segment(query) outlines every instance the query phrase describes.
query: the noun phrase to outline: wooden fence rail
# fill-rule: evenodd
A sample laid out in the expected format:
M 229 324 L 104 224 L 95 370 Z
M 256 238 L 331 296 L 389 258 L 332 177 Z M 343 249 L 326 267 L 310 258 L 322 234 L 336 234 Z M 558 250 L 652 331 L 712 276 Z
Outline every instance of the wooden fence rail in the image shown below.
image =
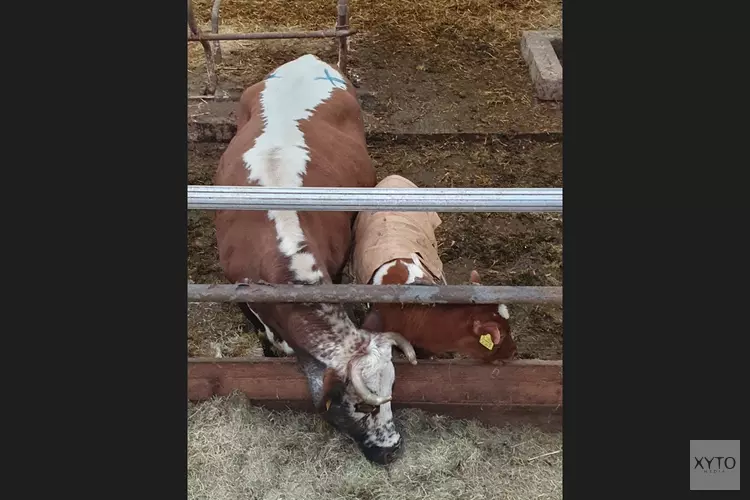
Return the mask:
M 338 0 L 337 6 L 336 24 L 334 30 L 325 30 L 301 32 L 267 32 L 245 33 L 218 33 L 219 27 L 219 20 L 220 0 L 214 0 L 211 11 L 211 33 L 207 34 L 202 32 L 195 20 L 192 0 L 187 0 L 188 16 L 188 25 L 191 33 L 188 37 L 188 41 L 201 43 L 204 49 L 208 82 L 204 91 L 207 96 L 213 96 L 218 86 L 218 78 L 215 64 L 220 63 L 223 59 L 219 40 L 254 40 L 277 39 L 326 38 L 336 38 L 338 42 L 338 66 L 340 71 L 345 74 L 348 61 L 348 38 L 357 32 L 349 27 L 349 21 L 348 0 Z M 209 45 L 208 41 L 214 41 L 213 48 Z
M 458 418 L 474 418 L 490 425 L 503 425 L 507 423 L 528 423 L 560 431 L 562 420 L 562 361 L 520 360 L 496 365 L 467 360 L 421 360 L 415 366 L 399 358 L 393 362 L 396 369 L 396 383 L 393 390 L 393 408 L 417 408 Z M 252 403 L 274 409 L 289 409 L 312 411 L 311 401 L 306 379 L 297 366 L 295 358 L 260 358 L 247 359 L 193 358 L 188 360 L 188 398 L 193 401 L 205 400 L 214 396 L 225 396 L 235 391 L 243 392 Z

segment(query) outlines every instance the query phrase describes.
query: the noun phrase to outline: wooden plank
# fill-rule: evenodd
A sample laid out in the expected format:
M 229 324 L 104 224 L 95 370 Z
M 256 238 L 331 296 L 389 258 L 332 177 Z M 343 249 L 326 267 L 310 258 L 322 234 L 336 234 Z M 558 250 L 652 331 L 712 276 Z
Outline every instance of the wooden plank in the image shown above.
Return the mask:
M 400 359 L 395 361 L 396 377 L 393 394 L 395 408 L 417 408 L 458 418 L 475 418 L 492 425 L 501 425 L 505 423 L 527 423 L 560 430 L 562 414 L 562 361 L 520 360 L 500 365 L 494 365 L 468 360 L 421 360 L 414 366 Z M 242 392 L 255 404 L 277 409 L 284 408 L 312 411 L 306 380 L 298 368 L 294 358 L 261 358 L 246 359 L 226 358 L 193 358 L 188 360 L 188 397 L 192 400 L 205 400 L 214 395 L 227 395 L 235 390 Z
M 366 140 L 369 148 L 380 142 L 403 145 L 444 143 L 450 141 L 489 144 L 497 142 L 504 143 L 511 141 L 528 140 L 539 142 L 561 142 L 563 135 L 559 124 L 553 124 L 554 130 L 540 130 L 537 126 L 539 122 L 531 122 L 531 129 L 522 124 L 514 130 L 484 131 L 480 130 L 457 132 L 452 126 L 444 127 L 428 121 L 423 125 L 419 122 L 395 130 L 393 123 L 386 126 L 371 117 L 369 113 L 365 113 Z M 241 93 L 241 88 L 238 92 L 230 89 L 228 97 L 201 101 L 199 96 L 194 96 L 196 100 L 188 103 L 188 121 L 187 132 L 188 142 L 200 143 L 205 142 L 229 143 L 236 133 L 236 119 L 234 115 L 238 97 Z M 367 91 L 358 91 L 358 97 L 374 96 L 376 102 L 380 98 L 376 93 Z

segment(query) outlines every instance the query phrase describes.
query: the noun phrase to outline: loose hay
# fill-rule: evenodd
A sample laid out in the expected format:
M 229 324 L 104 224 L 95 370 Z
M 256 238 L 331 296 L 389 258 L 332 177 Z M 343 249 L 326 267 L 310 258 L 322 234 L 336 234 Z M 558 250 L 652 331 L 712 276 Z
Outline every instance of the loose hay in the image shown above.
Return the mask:
M 396 411 L 397 422 L 405 436 L 407 448 L 403 457 L 387 469 L 368 463 L 352 441 L 324 425 L 318 416 L 290 411 L 276 412 L 250 406 L 244 396 L 236 394 L 227 398 L 218 398 L 188 406 L 188 498 L 217 500 L 252 499 L 330 499 L 449 500 L 502 498 L 507 499 L 560 499 L 562 495 L 562 433 L 544 433 L 534 428 L 489 428 L 474 422 L 454 420 L 416 410 Z
M 223 303 L 188 303 L 188 357 L 231 357 L 262 356 L 263 354 L 256 337 L 255 333 L 249 332 L 244 318 L 235 304 Z

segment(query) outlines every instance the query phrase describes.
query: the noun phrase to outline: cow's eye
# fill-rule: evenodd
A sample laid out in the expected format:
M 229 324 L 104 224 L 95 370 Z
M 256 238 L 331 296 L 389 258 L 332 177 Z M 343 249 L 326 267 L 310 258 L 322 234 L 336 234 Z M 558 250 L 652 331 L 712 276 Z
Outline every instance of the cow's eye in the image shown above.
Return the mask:
M 359 412 L 360 413 L 377 413 L 379 410 L 379 406 L 376 406 L 364 403 L 360 403 L 355 405 L 355 411 Z

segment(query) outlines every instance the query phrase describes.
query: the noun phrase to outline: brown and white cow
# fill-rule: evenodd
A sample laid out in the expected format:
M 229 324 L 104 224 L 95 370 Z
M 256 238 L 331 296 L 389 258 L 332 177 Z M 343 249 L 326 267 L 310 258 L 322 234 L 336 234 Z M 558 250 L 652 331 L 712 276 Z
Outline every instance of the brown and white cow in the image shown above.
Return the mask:
M 504 304 L 486 305 L 454 304 L 373 304 L 363 323 L 363 328 L 372 331 L 393 331 L 402 334 L 417 350 L 421 357 L 457 352 L 489 362 L 500 362 L 514 357 L 517 353 L 516 344 L 510 333 L 508 308 Z M 434 231 L 441 221 L 436 212 L 399 212 L 377 211 L 360 213 L 355 224 L 355 245 L 352 260 L 352 267 L 357 282 L 381 285 L 405 285 L 410 284 L 433 285 L 445 284 Z M 377 188 L 417 188 L 415 184 L 402 176 L 392 175 L 379 182 Z M 479 285 L 479 274 L 474 269 L 469 277 L 472 284 Z
M 214 180 L 215 185 L 279 187 L 372 187 L 375 183 L 375 173 L 366 148 L 363 120 L 353 86 L 338 70 L 312 55 L 305 55 L 279 67 L 264 79 L 245 90 L 240 100 L 237 132 L 221 158 Z M 295 354 L 307 378 L 313 402 L 325 419 L 354 439 L 370 461 L 385 464 L 395 459 L 401 450 L 402 438 L 393 421 L 390 403 L 395 374 L 391 356 L 392 346 L 397 345 L 415 365 L 415 351 L 402 336 L 394 333 L 372 333 L 356 328 L 340 304 L 258 304 L 240 305 L 249 320 L 256 325 L 264 340 L 286 354 Z M 215 222 L 220 262 L 227 279 L 234 283 L 302 284 L 311 285 L 338 282 L 350 253 L 354 212 L 269 210 L 265 211 L 216 211 Z

